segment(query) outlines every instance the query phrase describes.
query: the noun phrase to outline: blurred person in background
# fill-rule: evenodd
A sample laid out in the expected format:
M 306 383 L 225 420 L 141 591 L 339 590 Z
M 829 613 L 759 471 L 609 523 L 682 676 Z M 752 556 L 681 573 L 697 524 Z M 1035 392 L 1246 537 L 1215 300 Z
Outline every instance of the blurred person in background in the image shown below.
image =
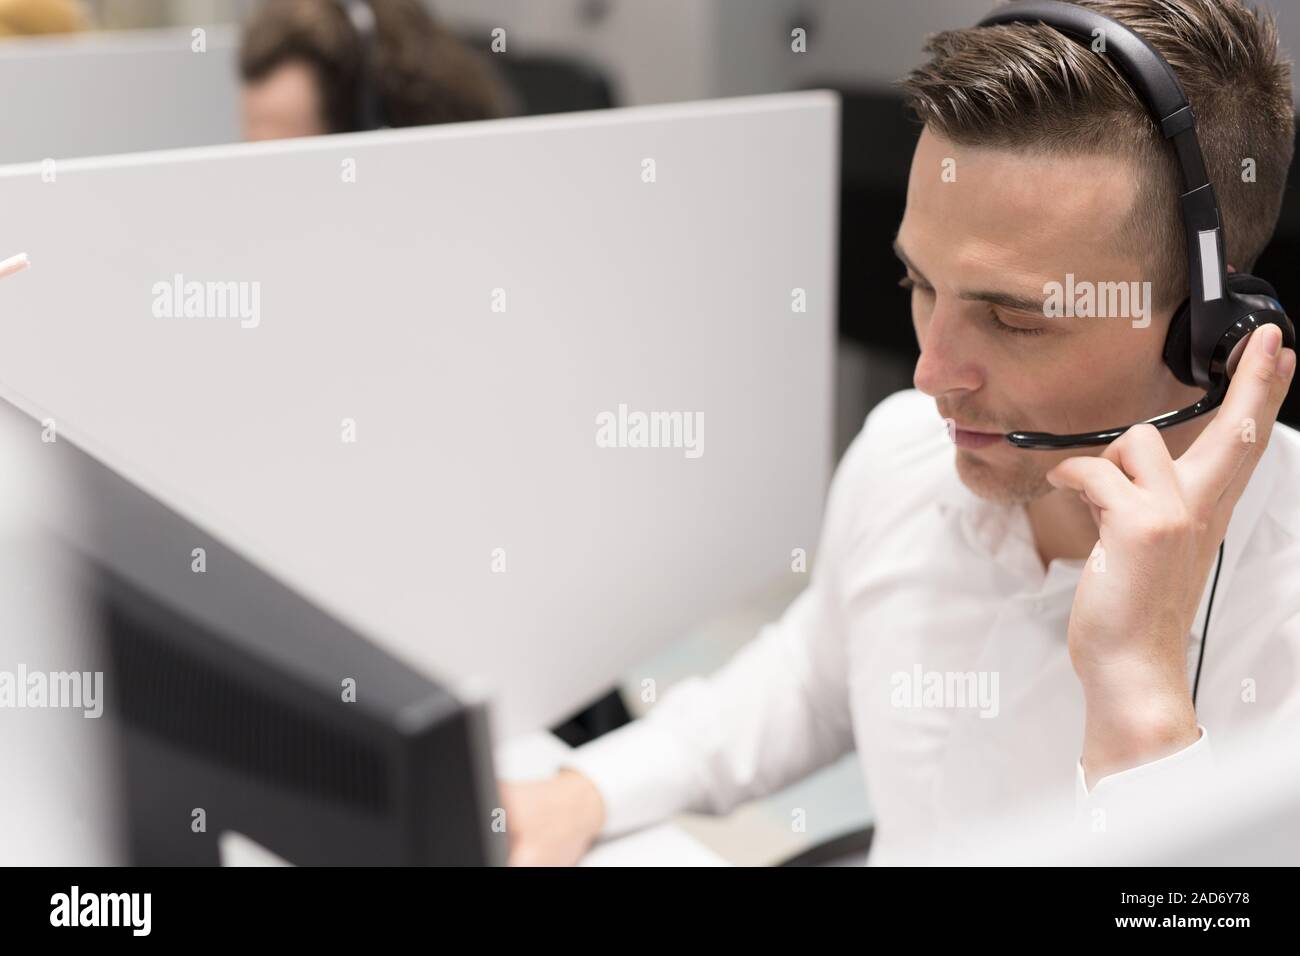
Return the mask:
M 493 118 L 509 113 L 509 95 L 490 64 L 444 29 L 417 0 L 266 0 L 245 25 L 240 55 L 244 139 L 261 140 L 353 131 L 366 127 L 359 105 L 370 82 L 378 126 L 401 127 Z M 354 25 L 353 16 L 374 20 L 373 48 L 368 51 L 364 34 Z
M 81 4 L 74 0 L 0 0 L 0 38 L 77 32 L 87 29 L 89 24 Z

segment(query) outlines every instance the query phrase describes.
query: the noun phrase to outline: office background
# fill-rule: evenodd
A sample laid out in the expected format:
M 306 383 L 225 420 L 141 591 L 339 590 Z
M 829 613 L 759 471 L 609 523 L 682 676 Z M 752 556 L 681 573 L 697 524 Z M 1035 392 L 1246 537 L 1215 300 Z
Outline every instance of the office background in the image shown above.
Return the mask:
M 887 394 L 908 386 L 917 349 L 906 316 L 907 294 L 896 287 L 897 266 L 886 250 L 902 213 L 907 173 L 917 129 L 905 114 L 892 84 L 921 59 L 923 38 L 931 32 L 975 22 L 990 6 L 990 0 L 509 0 L 425 0 L 444 24 L 472 45 L 485 50 L 491 29 L 504 28 L 512 67 L 507 78 L 521 95 L 520 111 L 532 113 L 695 100 L 819 87 L 837 90 L 843 97 L 841 228 L 838 312 L 841 333 L 836 422 L 837 452 L 846 447 L 866 411 Z M 258 0 L 85 0 L 84 6 L 95 26 L 116 29 L 239 23 Z M 1300 168 L 1294 167 L 1277 236 L 1254 271 L 1273 280 L 1284 302 L 1300 300 L 1300 282 L 1285 265 L 1300 254 L 1300 197 L 1294 185 Z M 1289 0 L 1261 0 L 1257 5 L 1274 10 L 1285 49 L 1300 50 L 1300 4 Z M 796 25 L 807 30 L 807 52 L 791 56 L 787 39 Z M 1282 420 L 1300 425 L 1300 401 L 1293 395 L 1283 408 Z
M 991 5 L 990 0 L 460 0 L 438 0 L 429 5 L 446 25 L 472 45 L 485 48 L 492 28 L 505 28 L 509 39 L 508 76 L 520 96 L 520 111 L 537 113 L 694 100 L 812 88 L 836 89 L 843 97 L 836 407 L 836 450 L 843 450 L 870 408 L 888 393 L 909 386 L 916 350 L 908 315 L 907 293 L 897 287 L 898 267 L 887 249 L 902 212 L 906 179 L 917 128 L 906 118 L 892 84 L 920 59 L 926 33 L 975 22 Z M 852 758 L 725 820 L 686 819 L 682 825 L 735 863 L 766 863 L 868 819 L 870 806 Z M 636 673 L 649 669 L 671 680 L 719 666 L 793 597 L 784 584 L 759 601 L 697 630 Z M 236 24 L 256 5 L 256 0 L 87 0 L 83 5 L 97 30 Z M 1296 164 L 1275 239 L 1254 271 L 1273 280 L 1284 301 L 1300 302 L 1300 277 L 1288 266 L 1300 253 L 1300 164 Z M 1300 51 L 1300 4 L 1292 0 L 1260 0 L 1276 12 L 1285 48 Z M 610 713 L 602 720 L 599 707 L 569 729 L 575 742 L 620 720 L 619 707 L 607 702 Z M 791 56 L 787 37 L 795 26 L 807 30 L 808 52 Z M 1300 400 L 1293 393 L 1283 410 L 1283 420 L 1300 425 Z M 789 807 L 805 808 L 808 830 L 791 832 Z M 620 698 L 633 715 L 639 710 L 635 693 Z

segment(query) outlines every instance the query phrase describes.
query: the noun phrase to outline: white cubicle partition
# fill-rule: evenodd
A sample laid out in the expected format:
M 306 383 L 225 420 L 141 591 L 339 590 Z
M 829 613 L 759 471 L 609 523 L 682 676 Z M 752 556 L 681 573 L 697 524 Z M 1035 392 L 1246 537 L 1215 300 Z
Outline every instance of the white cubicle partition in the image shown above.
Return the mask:
M 829 470 L 838 101 L 816 92 L 67 162 L 56 184 L 42 183 L 38 165 L 0 169 L 0 250 L 30 252 L 33 268 L 0 284 L 0 392 L 94 454 L 416 666 L 490 693 L 499 734 L 546 725 L 587 701 L 651 651 L 797 565 L 795 549 L 813 552 Z M 638 414 L 682 413 L 661 419 L 661 447 L 641 447 Z
M 106 32 L 0 41 L 0 93 L 3 97 L 3 120 L 0 124 L 0 163 L 15 163 L 237 142 L 240 137 L 237 64 L 238 34 L 232 27 L 198 27 L 181 29 Z

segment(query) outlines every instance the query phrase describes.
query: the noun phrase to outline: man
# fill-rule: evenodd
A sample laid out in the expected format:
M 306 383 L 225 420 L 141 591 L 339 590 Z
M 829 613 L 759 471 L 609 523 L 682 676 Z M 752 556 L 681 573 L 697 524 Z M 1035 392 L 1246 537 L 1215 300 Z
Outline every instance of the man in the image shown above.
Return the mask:
M 710 680 L 692 679 L 673 689 L 641 720 L 575 751 L 566 769 L 548 781 L 503 787 L 514 862 L 573 863 L 596 836 L 617 834 L 683 809 L 720 812 L 780 788 L 856 748 L 876 811 L 873 863 L 932 859 L 963 831 L 1035 807 L 1130 795 L 1198 767 L 1254 726 L 1300 721 L 1300 512 L 1291 491 L 1300 485 L 1300 433 L 1273 423 L 1295 370 L 1295 355 L 1272 326 L 1251 336 L 1220 411 L 1169 429 L 1132 427 L 1108 447 L 1056 452 L 1019 450 L 1000 436 L 1011 431 L 1080 432 L 1127 424 L 1193 403 L 1203 393 L 1180 383 L 1161 359 L 1171 315 L 1188 294 L 1187 265 L 1172 156 L 1136 94 L 1104 56 L 1042 24 L 955 30 L 930 39 L 930 60 L 905 80 L 906 95 L 925 125 L 916 148 L 896 248 L 912 292 L 912 319 L 921 349 L 914 385 L 877 406 L 836 471 L 811 584 L 781 617 Z M 1171 63 L 1190 97 L 1224 217 L 1229 264 L 1247 272 L 1276 224 L 1294 133 L 1289 74 L 1271 21 L 1235 0 L 1077 0 L 1139 32 Z M 1054 287 L 1123 282 L 1138 291 L 1125 316 L 1069 318 L 1048 307 Z M 1226 541 L 1203 667 L 1196 679 L 1219 542 Z
M 245 28 L 239 65 L 244 85 L 242 108 L 245 140 L 260 140 L 346 132 L 360 128 L 358 109 L 363 83 L 373 84 L 379 125 L 398 127 L 492 118 L 509 111 L 508 95 L 489 65 L 439 26 L 418 0 L 357 0 L 363 16 L 372 15 L 376 29 L 373 62 L 366 66 L 363 41 L 342 0 L 269 0 L 257 9 Z

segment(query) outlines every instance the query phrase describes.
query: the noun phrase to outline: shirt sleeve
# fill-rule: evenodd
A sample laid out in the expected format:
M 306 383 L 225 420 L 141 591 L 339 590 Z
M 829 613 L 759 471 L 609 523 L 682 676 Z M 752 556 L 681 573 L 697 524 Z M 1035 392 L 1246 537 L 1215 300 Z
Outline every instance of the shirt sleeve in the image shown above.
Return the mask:
M 773 792 L 851 751 L 853 742 L 838 572 L 840 543 L 850 535 L 871 478 L 865 427 L 844 457 L 832 483 L 811 581 L 777 621 L 767 626 L 711 678 L 692 677 L 670 688 L 645 716 L 573 751 L 563 765 L 587 775 L 602 795 L 607 815 L 601 836 L 611 836 L 653 823 L 682 810 L 723 814 L 741 803 Z
M 1192 787 L 1203 787 L 1211 777 L 1215 766 L 1213 753 L 1206 728 L 1198 723 L 1200 735 L 1196 741 L 1181 750 L 1150 762 L 1101 777 L 1089 791 L 1081 759 L 1076 765 L 1076 820 L 1094 829 L 1110 832 L 1123 825 L 1128 813 L 1167 793 Z
M 692 677 L 674 685 L 645 717 L 575 750 L 563 764 L 591 778 L 605 802 L 606 818 L 603 837 L 653 823 L 681 810 L 724 813 L 743 802 L 774 791 L 832 761 L 852 748 L 844 670 L 834 665 L 819 606 L 823 598 L 814 584 L 796 599 L 778 622 L 768 625 L 711 678 Z

